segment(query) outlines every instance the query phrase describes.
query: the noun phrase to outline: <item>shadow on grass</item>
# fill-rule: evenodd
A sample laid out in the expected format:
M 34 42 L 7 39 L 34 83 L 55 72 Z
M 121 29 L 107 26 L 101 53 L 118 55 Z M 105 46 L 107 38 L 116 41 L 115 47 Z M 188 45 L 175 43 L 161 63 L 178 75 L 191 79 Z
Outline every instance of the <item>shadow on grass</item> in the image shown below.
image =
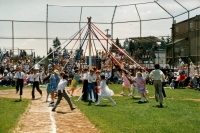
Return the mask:
M 16 100 L 13 102 L 22 102 L 22 100 Z
M 137 100 L 142 99 L 140 98 L 132 97 L 132 99 Z
M 164 106 L 156 105 L 151 107 L 162 108 L 167 108 L 167 106 Z
M 96 107 L 111 107 L 111 105 L 96 105 Z

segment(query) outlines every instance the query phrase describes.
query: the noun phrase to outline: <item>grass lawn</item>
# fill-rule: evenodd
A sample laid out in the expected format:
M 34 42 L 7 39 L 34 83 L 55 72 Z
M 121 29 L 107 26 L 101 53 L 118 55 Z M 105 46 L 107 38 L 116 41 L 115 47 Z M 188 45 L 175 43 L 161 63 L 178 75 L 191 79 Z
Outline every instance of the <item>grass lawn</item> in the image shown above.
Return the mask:
M 2 98 L 0 98 L 0 99 L 0 133 L 7 133 L 12 131 L 17 124 L 20 117 L 25 111 L 30 101 L 31 100 L 25 99 L 24 98 L 22 102 L 16 101 L 16 99 Z
M 190 89 L 177 89 L 173 90 L 169 89 L 166 89 L 167 99 L 164 100 L 164 108 L 158 107 L 159 103 L 156 102 L 154 98 L 149 98 L 149 103 L 138 104 L 139 99 L 134 99 L 130 97 L 126 96 L 120 97 L 122 96 L 113 96 L 112 98 L 116 101 L 117 105 L 113 107 L 111 102 L 107 100 L 101 100 L 101 106 L 94 106 L 95 102 L 90 105 L 89 106 L 87 102 L 79 101 L 78 102 L 74 101 L 74 103 L 89 119 L 92 123 L 104 133 L 146 133 L 144 132 L 153 133 L 200 133 L 200 126 L 199 128 L 200 120 L 199 114 L 200 110 L 200 101 L 198 101 L 200 97 L 200 92 Z M 121 85 L 110 85 L 110 88 L 118 95 L 121 91 Z M 154 89 L 152 85 L 148 86 L 149 93 L 149 97 L 154 97 Z M 74 97 L 73 100 L 77 100 L 77 97 Z M 135 95 L 139 96 L 136 91 Z M 128 91 L 125 92 L 128 94 Z

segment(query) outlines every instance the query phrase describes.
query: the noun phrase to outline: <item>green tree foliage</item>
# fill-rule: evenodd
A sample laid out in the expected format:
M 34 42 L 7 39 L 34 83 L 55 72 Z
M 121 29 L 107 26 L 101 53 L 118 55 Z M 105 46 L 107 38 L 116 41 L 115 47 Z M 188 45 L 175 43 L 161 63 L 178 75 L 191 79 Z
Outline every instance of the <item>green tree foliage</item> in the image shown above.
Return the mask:
M 110 46 L 110 52 L 114 52 L 118 51 L 118 48 L 115 46 L 113 44 L 111 48 Z M 117 38 L 115 43 L 120 47 L 121 47 L 121 44 L 118 38 Z
M 170 43 L 171 42 L 171 38 L 169 37 L 165 38 L 163 37 L 160 39 L 164 41 L 160 43 L 162 44 L 159 45 L 159 49 L 166 49 L 166 44 Z
M 37 55 L 35 59 L 35 61 L 36 63 L 40 61 L 42 58 L 41 59 L 40 55 Z
M 62 48 L 58 46 L 62 45 L 61 44 L 60 40 L 59 40 L 57 36 L 56 39 L 53 40 L 53 48 L 56 49 L 54 48 L 60 49 Z M 59 48 L 57 48 L 57 47 L 58 47 Z
M 48 57 L 49 58 L 53 58 L 53 53 L 50 52 L 52 52 L 52 48 L 50 46 L 48 54 L 51 53 Z
M 126 38 L 124 42 L 123 47 L 126 51 L 129 51 L 129 40 Z

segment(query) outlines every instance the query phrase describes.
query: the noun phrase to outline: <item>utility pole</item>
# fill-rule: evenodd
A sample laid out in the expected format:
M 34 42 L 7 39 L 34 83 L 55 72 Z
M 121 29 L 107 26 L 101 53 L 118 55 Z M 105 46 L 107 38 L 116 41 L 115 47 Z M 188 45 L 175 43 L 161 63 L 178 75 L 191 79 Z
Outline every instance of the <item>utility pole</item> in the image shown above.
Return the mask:
M 108 34 L 109 29 L 104 30 L 106 31 L 106 36 L 108 37 L 112 36 Z M 107 51 L 108 49 L 108 38 L 107 40 Z

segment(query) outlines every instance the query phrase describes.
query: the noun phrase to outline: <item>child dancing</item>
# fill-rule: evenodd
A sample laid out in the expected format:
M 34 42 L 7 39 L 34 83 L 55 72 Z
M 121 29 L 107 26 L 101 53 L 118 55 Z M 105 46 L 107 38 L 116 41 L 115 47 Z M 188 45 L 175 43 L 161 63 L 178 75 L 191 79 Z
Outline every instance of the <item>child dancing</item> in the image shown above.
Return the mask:
M 52 109 L 52 111 L 55 111 L 58 105 L 62 99 L 63 95 L 64 97 L 68 103 L 72 111 L 73 110 L 77 108 L 73 107 L 73 106 L 69 97 L 65 91 L 65 87 L 67 83 L 67 79 L 68 77 L 69 76 L 65 75 L 64 74 L 63 79 L 61 79 L 57 87 L 58 95 L 58 99 L 56 103 Z
M 129 92 L 129 95 L 127 96 L 132 96 L 132 94 L 130 88 L 130 82 L 127 76 L 128 76 L 128 73 L 125 71 L 126 72 L 122 71 L 122 76 L 123 80 L 122 87 L 122 92 L 119 94 L 124 95 L 124 91 L 126 87 L 127 88 Z
M 111 90 L 110 90 L 106 84 L 105 75 L 103 74 L 100 75 L 101 81 L 100 82 L 100 86 L 98 86 L 98 90 L 99 88 L 100 90 L 98 94 L 98 101 L 96 105 L 96 106 L 100 105 L 101 97 L 106 97 L 112 102 L 115 107 L 116 103 L 110 96 L 111 96 L 115 93 Z
M 78 83 L 81 77 L 80 75 L 80 71 L 79 70 L 75 70 L 75 73 L 73 79 L 71 83 L 71 89 L 67 91 L 70 95 L 70 90 L 71 92 L 71 96 L 73 96 L 74 90 L 77 89 Z
M 141 72 L 137 72 L 137 74 L 135 75 L 137 75 L 135 79 L 134 79 L 137 84 L 138 93 L 140 94 L 141 98 L 139 102 L 142 103 L 145 101 L 148 101 L 147 95 L 148 91 L 146 88 L 146 84 L 144 78 L 143 80 L 142 73 Z

